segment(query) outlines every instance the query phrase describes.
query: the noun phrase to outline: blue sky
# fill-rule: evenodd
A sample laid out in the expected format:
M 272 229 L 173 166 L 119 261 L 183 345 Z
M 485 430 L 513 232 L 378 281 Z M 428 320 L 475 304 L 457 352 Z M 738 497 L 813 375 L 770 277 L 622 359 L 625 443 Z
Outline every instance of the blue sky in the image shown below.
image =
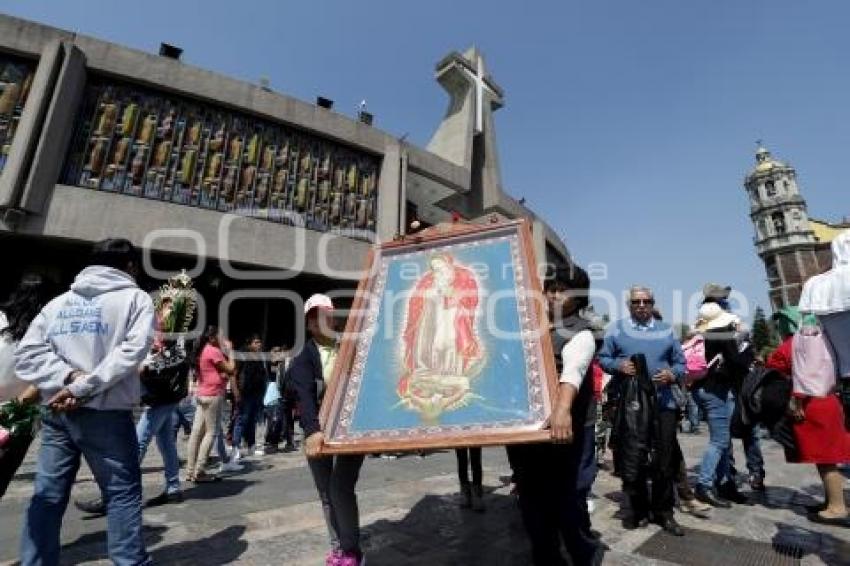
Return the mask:
M 441 120 L 447 97 L 433 79 L 434 64 L 446 53 L 476 44 L 485 54 L 489 70 L 506 92 L 506 105 L 496 115 L 504 187 L 516 197 L 523 197 L 559 231 L 579 263 L 605 262 L 609 277 L 594 286 L 617 293 L 635 281 L 655 286 L 662 309 L 671 313 L 674 290 L 693 293 L 709 280 L 728 282 L 754 303 L 768 305 L 764 269 L 755 254 L 742 179 L 752 165 L 756 139 L 764 139 L 768 148 L 797 167 L 798 179 L 812 216 L 836 220 L 850 213 L 845 167 L 850 130 L 850 3 L 835 0 L 812 3 L 784 0 L 686 2 L 681 0 L 509 2 L 290 1 L 202 2 L 148 0 L 144 2 L 3 0 L 1 11 L 153 52 L 161 40 L 183 46 L 185 62 L 250 81 L 268 75 L 273 88 L 311 102 L 318 93 L 336 100 L 336 110 L 352 114 L 361 99 L 366 99 L 378 127 L 424 146 Z

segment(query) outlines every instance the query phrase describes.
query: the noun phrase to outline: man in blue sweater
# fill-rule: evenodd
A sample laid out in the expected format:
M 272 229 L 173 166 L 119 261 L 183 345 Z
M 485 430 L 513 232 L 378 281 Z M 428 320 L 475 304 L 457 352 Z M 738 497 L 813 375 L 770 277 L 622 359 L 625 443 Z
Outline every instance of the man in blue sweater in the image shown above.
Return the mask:
M 679 468 L 676 434 L 679 408 L 670 386 L 675 383 L 681 384 L 686 372 L 686 361 L 680 345 L 669 325 L 653 317 L 654 298 L 651 289 L 635 286 L 630 291 L 628 308 L 630 316 L 611 325 L 606 333 L 602 349 L 599 353 L 599 361 L 604 370 L 613 376 L 613 387 L 618 389 L 628 380 L 638 378 L 638 369 L 631 356 L 642 354 L 645 358 L 648 373 L 656 390 L 655 414 L 648 417 L 657 420 L 656 434 L 652 440 L 655 451 L 655 460 L 650 469 L 643 465 L 636 478 L 623 478 L 623 490 L 630 499 L 632 514 L 623 521 L 624 528 L 631 529 L 646 525 L 650 518 L 672 534 L 682 537 L 684 533 L 673 517 L 675 473 Z M 647 484 L 648 475 L 652 478 L 652 496 L 650 504 Z

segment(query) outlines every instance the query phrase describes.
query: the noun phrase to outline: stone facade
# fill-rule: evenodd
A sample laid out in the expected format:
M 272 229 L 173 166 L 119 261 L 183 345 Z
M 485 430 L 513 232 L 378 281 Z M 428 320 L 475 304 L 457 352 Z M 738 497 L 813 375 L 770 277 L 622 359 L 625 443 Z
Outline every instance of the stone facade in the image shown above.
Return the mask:
M 526 217 L 533 223 L 538 257 L 567 261 L 567 247 L 547 224 L 504 192 L 500 179 L 492 112 L 501 105 L 501 91 L 485 72 L 479 52 L 449 55 L 437 68 L 437 79 L 450 92 L 452 108 L 428 149 L 419 148 L 360 121 L 255 85 L 226 77 L 167 58 L 12 17 L 0 15 L 0 237 L 52 238 L 86 243 L 107 235 L 125 235 L 136 243 L 166 254 L 197 254 L 196 242 L 174 237 L 146 241 L 150 229 L 194 229 L 204 241 L 204 255 L 215 260 L 233 260 L 262 269 L 295 270 L 303 274 L 323 276 L 322 263 L 339 272 L 355 273 L 363 264 L 370 242 L 390 240 L 408 229 L 407 210 L 417 210 L 418 219 L 429 225 L 449 220 L 454 211 L 473 221 L 495 214 L 508 218 Z M 316 240 L 321 233 L 333 235 L 335 243 L 310 249 L 301 264 L 291 264 L 288 249 L 293 241 Z M 233 214 L 240 218 L 224 223 L 235 228 L 222 240 L 222 217 Z M 453 74 L 460 91 L 445 81 Z M 474 69 L 472 76 L 462 75 L 461 68 Z

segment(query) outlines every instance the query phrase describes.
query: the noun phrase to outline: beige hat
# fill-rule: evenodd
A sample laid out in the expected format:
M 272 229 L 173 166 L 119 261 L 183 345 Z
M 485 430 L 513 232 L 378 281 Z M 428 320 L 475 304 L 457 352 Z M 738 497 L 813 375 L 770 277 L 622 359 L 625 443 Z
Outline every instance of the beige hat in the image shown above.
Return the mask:
M 314 308 L 318 308 L 326 310 L 333 310 L 334 306 L 331 298 L 324 294 L 314 294 L 304 303 L 304 311 L 305 315 Z
M 699 310 L 697 329 L 700 333 L 710 330 L 725 328 L 740 321 L 739 317 L 722 309 L 720 305 L 716 303 L 706 303 L 701 306 Z

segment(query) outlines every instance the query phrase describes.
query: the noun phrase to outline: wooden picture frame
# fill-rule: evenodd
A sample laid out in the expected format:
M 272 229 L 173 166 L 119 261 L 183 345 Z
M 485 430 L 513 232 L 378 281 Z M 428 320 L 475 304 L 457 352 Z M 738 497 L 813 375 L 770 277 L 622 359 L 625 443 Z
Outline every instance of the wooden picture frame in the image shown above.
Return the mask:
M 550 433 L 542 427 L 550 414 L 557 382 L 544 298 L 537 270 L 529 224 L 524 219 L 498 223 L 440 225 L 411 236 L 375 247 L 369 252 L 367 276 L 361 280 L 348 318 L 331 380 L 319 414 L 324 437 L 323 454 L 364 453 L 520 443 L 548 440 Z

